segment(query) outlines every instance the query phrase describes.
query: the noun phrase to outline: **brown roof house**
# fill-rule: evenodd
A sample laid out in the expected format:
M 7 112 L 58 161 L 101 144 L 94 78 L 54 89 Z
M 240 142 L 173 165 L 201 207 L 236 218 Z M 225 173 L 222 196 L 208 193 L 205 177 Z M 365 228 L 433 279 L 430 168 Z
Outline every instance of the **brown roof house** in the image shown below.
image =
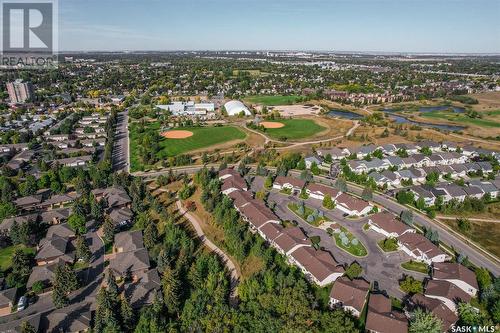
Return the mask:
M 32 288 L 33 284 L 37 282 L 41 282 L 45 289 L 51 286 L 56 269 L 58 267 L 65 264 L 63 260 L 57 260 L 54 262 L 46 265 L 38 266 L 33 267 L 32 271 L 29 277 L 27 284 L 27 288 Z
M 264 225 L 268 223 L 275 223 L 279 224 L 280 222 L 278 218 L 271 210 L 262 203 L 254 199 L 246 204 L 240 207 L 239 210 L 243 219 L 250 224 L 250 228 L 252 232 L 256 232 Z
M 454 324 L 458 321 L 458 316 L 438 299 L 427 297 L 421 294 L 414 294 L 408 302 L 405 311 L 409 314 L 415 310 L 416 308 L 420 308 L 431 312 L 434 316 L 442 321 L 442 331 L 447 332 L 451 327 Z
M 234 176 L 224 179 L 223 183 L 221 187 L 221 190 L 223 194 L 227 195 L 235 191 L 242 191 L 240 190 L 246 191 L 248 190 L 248 186 L 245 180 L 244 180 L 239 174 Z
M 250 191 L 235 191 L 228 194 L 228 196 L 233 200 L 233 204 L 236 209 L 236 210 L 240 211 L 240 207 L 244 205 L 253 200 L 253 197 Z
M 115 226 L 123 227 L 131 224 L 133 216 L 133 213 L 130 208 L 126 207 L 122 208 L 120 208 L 112 209 L 110 213 L 109 212 L 109 217 L 113 222 Z
M 54 209 L 41 213 L 41 219 L 43 223 L 50 224 L 59 224 L 67 220 L 71 214 L 72 210 L 72 209 L 68 207 L 66 208 L 62 208 Z
M 387 297 L 381 294 L 372 294 L 369 299 L 366 323 L 365 326 L 366 331 L 372 333 L 408 333 L 408 321 L 403 313 L 392 311 L 391 300 Z
M 12 307 L 16 304 L 17 296 L 17 288 L 12 288 L 0 291 L 0 316 L 4 316 L 11 313 L 11 311 Z
M 327 194 L 331 196 L 332 200 L 335 200 L 336 198 L 340 193 L 339 191 L 331 187 L 319 184 L 312 183 L 307 185 L 306 191 L 308 195 L 312 198 L 320 200 L 323 200 L 324 198 Z
M 90 330 L 92 318 L 91 303 L 77 303 L 60 309 L 57 309 L 47 315 L 46 320 L 48 323 L 47 332 L 86 332 Z
M 374 207 L 368 202 L 343 193 L 336 197 L 335 201 L 336 201 L 337 205 L 336 207 L 345 213 L 351 216 L 360 216 L 368 214 Z
M 130 197 L 124 188 L 120 186 L 113 186 L 105 189 L 95 189 L 91 191 L 95 198 L 99 201 L 102 199 L 106 200 L 108 209 L 117 208 L 129 207 L 132 201 Z
M 382 234 L 386 237 L 391 237 L 396 238 L 407 232 L 414 233 L 415 231 L 414 229 L 401 222 L 392 214 L 388 212 L 381 212 L 370 216 L 368 223 L 371 229 L 377 232 Z
M 443 251 L 422 235 L 417 233 L 405 233 L 398 237 L 398 244 L 400 249 L 413 258 L 418 261 L 424 262 L 430 265 L 433 262 L 444 262 L 449 259 L 449 256 Z
M 114 272 L 117 277 L 130 278 L 135 281 L 146 272 L 148 271 L 150 264 L 148 252 L 143 246 L 142 231 L 127 231 L 115 235 L 115 240 L 114 247 L 115 255 L 110 261 L 109 268 Z
M 304 233 L 299 227 L 292 227 L 288 228 L 284 228 L 282 233 L 271 242 L 271 245 L 275 247 L 277 251 L 284 255 L 288 257 L 296 250 L 301 247 L 309 247 L 313 244 L 311 242 Z
M 337 306 L 341 307 L 345 310 L 351 312 L 355 317 L 359 317 L 365 306 L 370 287 L 370 284 L 364 280 L 360 279 L 351 280 L 347 277 L 344 277 L 337 279 L 332 288 L 330 294 L 330 299 L 329 303 L 332 308 Z
M 161 288 L 161 281 L 157 269 L 151 269 L 146 272 L 137 278 L 137 280 L 129 283 L 126 283 L 124 287 L 125 294 L 131 305 L 135 308 L 140 308 L 145 305 L 152 303 L 156 294 Z
M 38 246 L 38 251 L 35 257 L 38 266 L 45 265 L 53 263 L 59 260 L 70 263 L 73 263 L 75 259 L 74 247 L 69 238 L 54 235 L 53 237 L 49 238 L 45 238 L 41 240 Z
M 469 302 L 472 298 L 470 295 L 454 284 L 447 281 L 441 280 L 428 280 L 425 290 L 425 296 L 439 300 L 445 304 L 449 309 L 455 313 L 457 312 L 456 305 L 460 302 Z
M 18 216 L 7 218 L 4 219 L 0 225 L 0 231 L 6 233 L 8 233 L 14 223 L 17 223 L 18 225 L 19 226 L 25 223 L 37 221 L 38 217 L 38 213 L 33 213 L 35 214 L 30 214 L 26 215 Z
M 240 173 L 236 170 L 233 168 L 227 168 L 220 171 L 219 171 L 218 175 L 219 180 L 223 180 L 227 179 L 231 177 L 241 177 Z
M 295 192 L 300 192 L 304 187 L 306 183 L 302 180 L 293 177 L 289 177 L 279 176 L 274 180 L 273 187 L 274 188 L 280 190 L 287 189 L 292 191 L 292 193 Z
M 473 297 L 476 296 L 478 289 L 478 285 L 475 273 L 464 266 L 457 263 L 434 263 L 433 267 L 433 271 L 432 278 L 435 280 L 443 280 L 452 283 Z
M 288 256 L 288 261 L 301 269 L 307 279 L 322 287 L 327 285 L 333 282 L 343 275 L 345 271 L 343 267 L 338 263 L 329 252 L 321 250 L 316 250 L 309 246 L 304 246 L 298 248 Z

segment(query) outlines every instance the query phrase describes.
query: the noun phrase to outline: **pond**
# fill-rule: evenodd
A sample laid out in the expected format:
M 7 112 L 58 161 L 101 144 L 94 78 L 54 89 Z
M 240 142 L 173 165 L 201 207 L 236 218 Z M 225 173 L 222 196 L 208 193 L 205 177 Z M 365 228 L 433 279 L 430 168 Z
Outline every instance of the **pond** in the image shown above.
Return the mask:
M 443 111 L 451 109 L 454 113 L 465 113 L 466 109 L 462 107 L 451 106 L 445 105 L 440 105 L 438 106 L 423 106 L 419 107 L 418 112 L 424 113 L 431 112 L 436 112 Z M 404 109 L 397 109 L 397 110 L 390 108 L 385 108 L 381 111 L 386 112 L 390 112 L 390 113 L 394 112 L 405 111 Z
M 417 126 L 432 128 L 439 129 L 447 131 L 460 131 L 466 128 L 467 127 L 455 125 L 436 124 L 417 121 L 412 120 L 402 116 L 394 114 L 390 114 L 389 117 L 399 124 L 406 124 L 419 125 Z
M 354 112 L 346 110 L 338 109 L 331 109 L 328 113 L 329 116 L 334 116 L 347 119 L 361 119 L 364 117 L 363 116 Z
M 399 124 L 408 124 L 417 125 L 423 127 L 433 128 L 448 131 L 461 131 L 467 127 L 454 125 L 437 124 L 415 121 L 407 118 L 403 116 L 397 115 L 393 109 L 384 109 L 384 112 L 388 113 L 389 117 Z M 333 116 L 348 119 L 362 119 L 363 116 L 354 112 L 346 110 L 336 109 L 332 109 L 328 114 L 329 116 Z M 435 106 L 431 108 L 436 108 Z M 461 109 L 460 107 L 456 109 Z M 424 112 L 429 112 L 428 110 Z M 433 110 L 436 111 L 436 109 Z

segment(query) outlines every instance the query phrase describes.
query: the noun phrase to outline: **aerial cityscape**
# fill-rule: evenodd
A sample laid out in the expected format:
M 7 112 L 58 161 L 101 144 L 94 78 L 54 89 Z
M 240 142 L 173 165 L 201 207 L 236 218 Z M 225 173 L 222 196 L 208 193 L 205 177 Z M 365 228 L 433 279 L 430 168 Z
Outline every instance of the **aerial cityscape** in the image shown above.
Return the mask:
M 39 46 L 9 47 L 15 42 L 14 19 L 9 18 L 10 35 L 4 33 L 0 79 L 0 332 L 140 332 L 358 332 L 387 333 L 496 332 L 500 329 L 500 27 L 500 3 L 493 1 L 367 1 L 279 0 L 275 2 L 213 0 L 210 4 L 199 1 L 65 1 L 45 0 L 58 8 L 48 16 L 42 7 L 35 7 L 58 35 L 58 42 L 50 42 L 30 24 L 24 31 L 46 45 L 51 51 L 38 54 Z M 367 21 L 341 33 L 324 23 L 328 19 L 341 23 Z M 370 28 L 377 15 L 386 15 L 385 21 Z M 13 2 L 1 1 L 5 13 Z M 184 15 L 160 22 L 175 12 Z

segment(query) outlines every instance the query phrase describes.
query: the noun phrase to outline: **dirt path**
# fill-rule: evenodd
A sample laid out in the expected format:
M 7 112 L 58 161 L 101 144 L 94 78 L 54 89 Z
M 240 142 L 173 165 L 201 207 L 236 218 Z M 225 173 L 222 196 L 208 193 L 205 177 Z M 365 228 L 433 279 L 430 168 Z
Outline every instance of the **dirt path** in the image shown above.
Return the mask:
M 186 217 L 191 224 L 195 230 L 197 235 L 201 240 L 203 244 L 211 250 L 218 254 L 221 259 L 228 269 L 231 275 L 230 288 L 231 290 L 229 303 L 234 307 L 238 304 L 237 288 L 239 281 L 240 277 L 238 273 L 234 264 L 224 251 L 219 248 L 209 239 L 205 235 L 200 225 L 198 217 L 188 212 L 183 206 L 179 199 L 176 203 L 177 207 L 182 215 Z
M 473 218 L 468 218 L 466 217 L 464 218 L 470 221 L 484 222 L 495 223 L 500 223 L 500 220 L 495 219 L 491 219 Z M 452 220 L 454 220 L 462 218 L 463 217 L 455 216 L 438 216 L 440 215 L 436 216 L 437 219 Z
M 488 144 L 499 146 L 500 146 L 500 143 L 495 142 L 491 141 L 484 140 L 472 138 L 455 134 L 451 133 L 449 135 L 454 137 L 466 140 L 471 141 Z

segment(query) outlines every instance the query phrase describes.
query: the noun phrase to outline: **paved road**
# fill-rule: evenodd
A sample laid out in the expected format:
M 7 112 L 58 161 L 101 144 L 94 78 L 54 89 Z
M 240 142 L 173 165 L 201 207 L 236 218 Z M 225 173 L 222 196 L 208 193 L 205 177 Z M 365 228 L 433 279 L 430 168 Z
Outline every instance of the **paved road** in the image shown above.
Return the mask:
M 436 220 L 432 220 L 426 216 L 414 210 L 414 222 L 427 228 L 431 228 L 438 231 L 440 240 L 444 243 L 454 248 L 459 253 L 466 255 L 472 263 L 478 266 L 487 268 L 496 276 L 500 276 L 500 263 L 494 256 L 480 248 L 444 224 Z M 399 204 L 392 198 L 384 194 L 374 193 L 372 201 L 384 207 L 395 214 L 400 215 L 402 211 L 410 209 L 409 207 Z M 348 191 L 361 196 L 363 189 L 357 185 L 348 183 Z M 321 182 L 328 185 L 333 185 L 334 181 L 325 177 L 315 176 L 314 178 L 316 182 Z M 296 176 L 300 174 L 295 171 L 290 172 Z
M 235 265 L 226 253 L 218 247 L 209 239 L 205 235 L 200 225 L 200 222 L 197 216 L 190 214 L 183 206 L 179 199 L 176 203 L 178 209 L 181 214 L 185 216 L 194 228 L 198 236 L 201 240 L 203 244 L 213 251 L 221 258 L 223 262 L 226 266 L 231 276 L 230 286 L 231 290 L 230 297 L 230 304 L 235 307 L 238 303 L 237 288 L 240 278 L 238 272 Z
M 383 236 L 373 231 L 366 232 L 362 230 L 363 225 L 367 222 L 367 218 L 358 219 L 356 220 L 343 218 L 343 212 L 337 209 L 333 210 L 327 210 L 322 207 L 322 202 L 312 198 L 305 200 L 306 206 L 321 209 L 329 221 L 336 222 L 345 227 L 367 248 L 368 254 L 364 257 L 356 257 L 344 251 L 336 246 L 334 238 L 328 235 L 324 228 L 319 228 L 311 225 L 294 214 L 287 207 L 288 203 L 301 201 L 297 197 L 292 195 L 288 196 L 273 190 L 269 195 L 268 202 L 276 202 L 275 213 L 283 220 L 295 220 L 308 236 L 319 236 L 321 239 L 320 246 L 331 253 L 338 262 L 347 266 L 356 260 L 363 268 L 363 277 L 369 281 L 377 281 L 380 290 L 384 290 L 391 296 L 398 298 L 404 297 L 404 293 L 399 288 L 398 280 L 402 278 L 404 274 L 413 276 L 421 281 L 429 275 L 408 271 L 401 268 L 400 264 L 412 259 L 401 251 L 389 253 L 385 253 L 380 250 L 377 245 L 377 241 L 383 239 Z
M 420 225 L 431 228 L 438 231 L 440 239 L 443 243 L 451 246 L 459 252 L 467 256 L 472 263 L 478 266 L 487 268 L 496 276 L 500 276 L 500 261 L 486 251 L 482 249 L 439 221 L 430 219 L 425 215 L 415 212 L 415 222 Z M 409 208 L 398 203 L 392 198 L 386 195 L 374 193 L 372 201 L 377 204 L 398 215 L 404 210 Z M 191 175 L 204 166 L 188 166 L 173 168 L 173 172 L 180 173 L 185 172 Z M 166 174 L 170 171 L 167 169 L 148 173 L 142 173 L 136 175 L 148 178 L 153 178 L 162 174 Z M 332 186 L 335 180 L 320 176 L 314 176 L 315 182 L 321 183 Z M 348 183 L 348 191 L 361 196 L 363 189 L 357 185 Z M 289 174 L 296 177 L 300 176 L 300 171 L 291 170 Z M 208 165 L 208 166 L 217 168 L 219 164 Z M 271 171 L 273 168 L 268 167 Z
M 113 152 L 113 167 L 114 171 L 123 171 L 130 172 L 130 156 L 129 149 L 128 126 L 128 109 L 126 109 L 122 112 L 119 112 L 117 118 L 117 122 L 115 130 L 115 138 Z

